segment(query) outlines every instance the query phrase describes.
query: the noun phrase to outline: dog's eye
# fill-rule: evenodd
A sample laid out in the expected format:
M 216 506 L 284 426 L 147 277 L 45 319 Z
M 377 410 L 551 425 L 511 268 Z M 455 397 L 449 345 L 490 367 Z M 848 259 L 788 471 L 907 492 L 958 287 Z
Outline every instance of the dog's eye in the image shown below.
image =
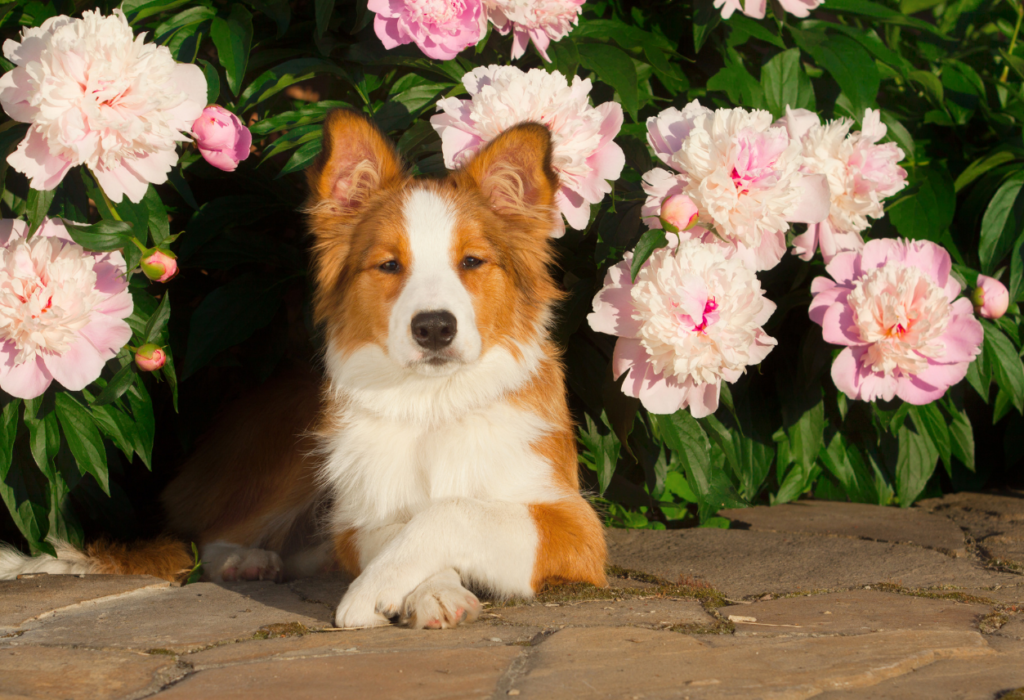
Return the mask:
M 378 266 L 378 269 L 384 272 L 391 273 L 395 273 L 399 272 L 400 268 L 399 263 L 395 260 L 390 260 L 383 263 Z
M 483 265 L 484 261 L 474 257 L 470 256 L 466 256 L 461 262 L 461 267 L 466 270 L 475 269 Z

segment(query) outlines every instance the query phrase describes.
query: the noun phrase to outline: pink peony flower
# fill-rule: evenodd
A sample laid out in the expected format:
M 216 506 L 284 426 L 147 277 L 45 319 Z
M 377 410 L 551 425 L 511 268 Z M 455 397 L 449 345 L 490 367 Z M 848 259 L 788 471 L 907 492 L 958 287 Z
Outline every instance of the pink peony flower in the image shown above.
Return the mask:
M 131 330 L 124 320 L 133 312 L 133 299 L 127 288 L 126 265 L 121 252 L 96 253 L 87 251 L 73 242 L 60 219 L 45 220 L 30 241 L 26 239 L 27 226 L 23 221 L 0 219 L 0 388 L 13 396 L 28 399 L 42 395 L 54 378 L 68 390 L 81 390 L 98 377 L 106 361 L 114 357 L 131 337 Z
M 662 205 L 659 220 L 665 230 L 674 233 L 687 230 L 694 226 L 699 216 L 697 208 L 691 199 L 685 195 L 675 194 L 666 198 Z
M 745 0 L 745 4 L 738 0 L 714 0 L 713 6 L 721 9 L 721 14 L 724 19 L 729 19 L 735 11 L 739 10 L 743 14 L 758 19 L 765 18 L 767 0 Z M 781 7 L 787 12 L 801 18 L 809 16 L 810 11 L 821 5 L 825 0 L 779 0 Z
M 160 369 L 166 364 L 166 355 L 163 349 L 154 344 L 147 344 L 138 348 L 135 354 L 135 361 L 140 370 L 147 372 L 152 372 Z
M 484 35 L 487 23 L 487 15 L 482 0 L 369 0 L 367 8 L 376 13 L 374 28 L 377 35 L 388 50 L 404 44 L 415 43 L 424 54 L 431 58 L 439 60 L 451 60 L 461 51 L 476 44 Z
M 192 125 L 192 132 L 195 137 L 200 153 L 207 162 L 219 169 L 229 172 L 236 170 L 239 162 L 245 160 L 250 154 L 252 139 L 251 133 L 236 115 L 217 105 L 209 105 Z
M 806 110 L 791 110 L 787 108 L 786 116 L 775 124 L 785 126 L 791 137 L 802 142 L 803 172 L 821 174 L 827 178 L 831 197 L 829 217 L 822 222 L 809 225 L 807 231 L 793 239 L 793 253 L 808 261 L 819 246 L 826 264 L 839 252 L 861 250 L 864 244 L 860 233 L 871 225 L 867 217 L 879 218 L 884 215 L 882 200 L 906 187 L 906 171 L 896 164 L 904 158 L 904 152 L 894 143 L 877 144 L 886 135 L 887 127 L 881 123 L 879 110 L 866 110 L 861 131 L 848 134 L 852 121 L 848 119 L 839 119 L 822 126 L 816 115 Z
M 616 378 L 629 371 L 621 389 L 628 395 L 636 397 L 653 413 L 671 413 L 688 406 L 693 416 L 702 417 L 717 411 L 722 380 L 735 383 L 747 366 L 760 363 L 777 343 L 761 327 L 777 307 L 763 295 L 757 275 L 726 247 L 706 245 L 696 240 L 686 240 L 655 251 L 642 267 L 634 284 L 630 277 L 631 252 L 621 262 L 608 270 L 602 290 L 594 298 L 594 312 L 587 317 L 592 329 L 618 337 L 613 356 L 613 373 Z
M 1009 305 L 1009 296 L 1007 288 L 997 280 L 984 275 L 978 275 L 977 286 L 971 297 L 975 311 L 980 315 L 989 319 L 998 319 L 1006 313 Z
M 860 253 L 848 252 L 838 253 L 825 268 L 833 279 L 818 277 L 813 282 L 809 317 L 822 327 L 825 342 L 846 346 L 832 366 L 832 377 L 837 387 L 852 399 L 871 401 L 878 399 L 891 400 L 895 395 L 910 404 L 923 405 L 940 398 L 949 387 L 964 379 L 969 364 L 979 354 L 984 330 L 973 315 L 970 299 L 956 299 L 962 287 L 950 274 L 951 258 L 943 248 L 929 241 L 879 239 L 868 242 Z
M 556 203 L 569 225 L 576 229 L 584 229 L 590 221 L 590 205 L 600 202 L 612 188 L 606 180 L 617 180 L 625 163 L 624 151 L 612 140 L 621 127 L 623 119 L 621 105 L 611 101 L 592 108 L 589 101 L 591 81 L 574 77 L 571 87 L 562 73 L 533 69 L 526 73 L 513 66 L 492 66 L 476 68 L 462 78 L 471 99 L 448 98 L 438 101 L 438 110 L 445 113 L 432 116 L 431 123 L 441 136 L 445 165 L 451 169 L 462 166 L 487 143 L 509 127 L 527 121 L 540 122 L 551 130 L 553 148 L 552 168 L 559 177 L 560 188 L 556 194 Z M 551 235 L 558 238 L 565 233 L 560 217 L 559 226 Z
M 177 162 L 176 142 L 189 140 L 185 134 L 202 111 L 207 92 L 205 76 L 199 66 L 175 63 L 167 47 L 144 43 L 144 35 L 135 39 L 123 13 L 117 9 L 108 17 L 87 9 L 80 20 L 61 15 L 47 20 L 38 28 L 23 29 L 21 44 L 10 40 L 3 44 L 4 56 L 17 67 L 0 77 L 0 105 L 13 119 L 32 124 L 26 137 L 8 159 L 10 165 L 30 178 L 33 190 L 53 190 L 71 167 L 86 164 L 110 199 L 119 203 L 126 194 L 132 202 L 140 202 L 150 184 L 166 183 L 168 170 Z
M 165 283 L 174 278 L 178 273 L 178 267 L 175 255 L 168 250 L 153 248 L 145 254 L 141 262 L 141 268 L 146 277 L 156 282 Z
M 791 140 L 785 128 L 772 126 L 770 113 L 758 110 L 750 112 L 740 108 L 711 111 L 693 101 L 681 110 L 670 108 L 647 120 L 649 143 L 660 159 L 683 175 L 676 176 L 660 168 L 644 174 L 644 188 L 649 197 L 642 213 L 648 226 L 655 229 L 661 225 L 652 214 L 654 204 L 673 194 L 686 194 L 697 205 L 700 221 L 731 245 L 757 270 L 769 269 L 777 265 L 785 251 L 785 234 L 791 222 L 816 223 L 827 217 L 829 204 L 828 184 L 823 175 L 801 173 L 802 158 L 799 141 Z
M 523 55 L 531 38 L 543 60 L 551 62 L 546 50 L 552 40 L 556 41 L 566 36 L 577 23 L 585 0 L 485 0 L 490 20 L 502 35 L 507 35 L 510 31 L 514 31 L 512 59 L 517 59 Z

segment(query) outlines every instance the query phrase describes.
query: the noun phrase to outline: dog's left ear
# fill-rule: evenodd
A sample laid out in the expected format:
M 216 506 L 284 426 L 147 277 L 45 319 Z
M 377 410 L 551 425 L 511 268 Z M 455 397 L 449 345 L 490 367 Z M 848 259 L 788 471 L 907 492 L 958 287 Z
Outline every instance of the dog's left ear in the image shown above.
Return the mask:
M 558 179 L 551 166 L 552 149 L 551 136 L 547 128 L 537 123 L 523 123 L 506 130 L 479 152 L 462 171 L 471 178 L 490 201 L 493 208 L 503 214 L 524 215 L 533 218 L 540 216 L 554 217 L 553 209 L 555 193 L 558 187 Z

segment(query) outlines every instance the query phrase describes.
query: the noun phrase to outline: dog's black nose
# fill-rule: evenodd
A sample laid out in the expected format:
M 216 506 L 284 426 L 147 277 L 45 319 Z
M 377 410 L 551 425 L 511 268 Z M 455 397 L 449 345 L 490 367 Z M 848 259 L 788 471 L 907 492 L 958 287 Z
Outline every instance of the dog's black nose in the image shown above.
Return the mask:
M 450 345 L 457 332 L 457 321 L 454 315 L 447 311 L 431 311 L 418 313 L 412 320 L 411 325 L 412 334 L 417 343 L 425 349 L 433 351 L 439 350 Z

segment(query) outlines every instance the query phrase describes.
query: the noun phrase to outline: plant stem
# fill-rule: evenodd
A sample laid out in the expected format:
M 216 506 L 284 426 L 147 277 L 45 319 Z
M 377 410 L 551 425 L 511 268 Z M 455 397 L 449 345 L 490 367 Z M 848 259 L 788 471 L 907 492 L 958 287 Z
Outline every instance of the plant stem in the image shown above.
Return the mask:
M 92 174 L 93 180 L 96 182 L 97 188 L 103 198 L 105 204 L 115 220 L 119 221 L 123 221 L 113 204 L 108 197 L 99 182 L 94 173 L 93 174 L 90 169 L 90 174 Z
M 1024 5 L 1019 2 L 1014 3 L 1010 0 L 1017 12 L 1017 19 L 1016 23 L 1007 54 L 1012 57 L 1019 34 L 1022 22 L 1022 18 L 1024 18 Z M 1008 75 L 1010 66 L 1008 61 L 1000 78 L 1000 82 L 1006 83 L 1008 79 Z

